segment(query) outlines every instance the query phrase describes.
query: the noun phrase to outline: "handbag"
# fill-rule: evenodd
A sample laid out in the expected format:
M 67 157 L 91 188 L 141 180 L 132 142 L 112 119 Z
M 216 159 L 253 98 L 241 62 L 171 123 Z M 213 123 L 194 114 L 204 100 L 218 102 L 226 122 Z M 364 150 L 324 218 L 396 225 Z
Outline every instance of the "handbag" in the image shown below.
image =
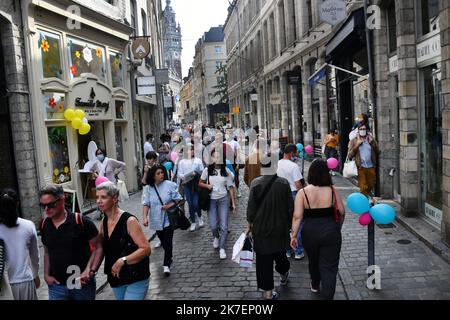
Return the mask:
M 240 261 L 239 265 L 242 267 L 247 268 L 251 268 L 253 264 L 254 260 L 253 247 L 253 240 L 251 236 L 247 234 L 245 238 L 243 247 L 241 251 L 240 252 Z
M 183 206 L 184 203 L 181 201 L 177 203 L 175 200 L 175 206 L 167 210 L 166 211 L 169 221 L 170 226 L 174 229 L 174 230 L 179 228 L 182 230 L 187 230 L 190 226 L 191 224 L 189 220 L 185 215 L 185 214 Z M 164 206 L 164 204 L 162 200 L 156 187 L 154 187 L 161 205 Z
M 208 211 L 210 206 L 211 194 L 212 190 L 210 190 L 206 188 L 199 188 L 199 207 L 201 210 Z M 209 184 L 209 173 L 207 179 L 207 184 Z
M 119 201 L 121 202 L 129 199 L 129 196 L 125 182 L 122 180 L 118 180 L 117 183 L 117 187 L 119 190 Z
M 348 155 L 344 164 L 343 171 L 343 177 L 347 178 L 351 178 L 359 176 L 358 175 L 358 171 L 355 160 L 349 160 L 348 157 Z
M 333 215 L 335 219 L 336 222 L 342 221 L 341 220 L 342 217 L 340 212 L 338 209 L 337 203 L 337 199 L 335 191 L 335 190 L 332 186 L 332 199 Z

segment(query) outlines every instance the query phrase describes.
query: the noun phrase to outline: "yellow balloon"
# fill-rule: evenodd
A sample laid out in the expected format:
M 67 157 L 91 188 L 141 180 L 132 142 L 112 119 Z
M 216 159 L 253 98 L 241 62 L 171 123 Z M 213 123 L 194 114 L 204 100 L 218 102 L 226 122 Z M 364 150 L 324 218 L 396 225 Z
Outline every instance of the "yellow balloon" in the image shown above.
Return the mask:
M 72 121 L 75 116 L 75 111 L 72 109 L 67 109 L 66 111 L 65 109 L 64 115 L 65 119 L 69 121 Z
M 81 120 L 83 119 L 85 115 L 84 111 L 80 109 L 76 109 L 75 112 L 75 117 L 79 118 Z
M 84 135 L 90 132 L 91 128 L 91 126 L 87 123 L 82 123 L 80 130 L 79 128 L 79 133 L 80 135 Z
M 82 120 L 76 117 L 72 120 L 72 125 L 74 129 L 80 129 L 83 123 L 82 124 Z

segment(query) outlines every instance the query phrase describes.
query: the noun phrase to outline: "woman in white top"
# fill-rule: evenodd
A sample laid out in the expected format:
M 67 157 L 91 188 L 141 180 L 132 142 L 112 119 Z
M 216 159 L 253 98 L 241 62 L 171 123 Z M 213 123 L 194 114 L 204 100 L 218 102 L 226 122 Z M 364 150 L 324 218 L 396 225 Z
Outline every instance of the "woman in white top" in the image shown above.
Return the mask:
M 214 237 L 213 246 L 215 249 L 220 248 L 220 259 L 226 259 L 226 255 L 225 248 L 228 231 L 229 203 L 228 190 L 231 192 L 232 210 L 236 211 L 234 184 L 234 177 L 230 170 L 226 166 L 224 154 L 213 150 L 211 156 L 213 163 L 203 170 L 203 172 L 200 178 L 199 187 L 211 190 L 211 197 L 210 206 L 208 212 L 208 218 L 210 227 Z
M 121 172 L 125 170 L 126 164 L 123 162 L 107 157 L 105 150 L 99 148 L 96 152 L 96 156 L 98 161 L 96 161 L 92 169 L 96 176 L 103 176 L 107 178 L 110 182 L 117 183 L 117 179 L 116 176 Z
M 40 279 L 38 275 L 39 269 L 39 253 L 36 229 L 33 222 L 18 217 L 18 211 L 19 199 L 17 194 L 14 190 L 8 189 L 0 191 L 0 238 L 4 240 L 6 251 L 6 262 L 8 275 L 13 295 L 15 300 L 37 300 L 36 288 L 40 287 Z
M 178 161 L 177 168 L 178 186 L 183 188 L 186 199 L 188 203 L 191 225 L 190 231 L 195 231 L 196 227 L 196 214 L 198 217 L 198 228 L 204 227 L 204 223 L 201 217 L 201 211 L 199 207 L 199 191 L 198 189 L 199 179 L 204 169 L 202 161 L 194 156 L 194 144 L 187 144 L 187 157 Z

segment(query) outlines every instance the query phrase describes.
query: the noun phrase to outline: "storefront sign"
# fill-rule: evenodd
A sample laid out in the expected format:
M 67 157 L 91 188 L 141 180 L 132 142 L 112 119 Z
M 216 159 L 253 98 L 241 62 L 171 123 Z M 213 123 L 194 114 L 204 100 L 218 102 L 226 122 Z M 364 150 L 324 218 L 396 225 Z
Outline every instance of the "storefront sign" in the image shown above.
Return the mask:
M 398 72 L 398 56 L 396 55 L 389 59 L 389 72 L 392 73 Z
M 172 108 L 173 106 L 173 97 L 171 96 L 164 96 L 164 108 Z
M 439 225 L 441 225 L 442 219 L 442 210 L 440 210 L 432 206 L 427 203 L 425 203 L 425 215 L 433 221 Z
M 156 84 L 169 84 L 169 74 L 168 69 L 157 69 L 153 71 L 156 79 Z
M 251 94 L 250 97 L 251 101 L 258 101 L 258 94 Z
M 273 105 L 281 105 L 282 99 L 280 94 L 271 94 L 270 97 L 270 103 Z
M 138 38 L 133 41 L 132 48 L 132 50 L 133 54 L 136 59 L 143 59 L 148 56 L 148 55 L 150 51 L 150 43 L 144 38 Z
M 99 100 L 94 100 L 96 96 L 95 92 L 93 87 L 92 86 L 91 91 L 88 100 L 83 101 L 81 97 L 79 97 L 75 98 L 75 102 L 74 104 L 75 108 L 79 108 L 80 107 L 85 108 L 84 111 L 88 116 L 92 117 L 101 115 L 107 113 L 109 109 L 109 102 L 103 102 Z
M 334 26 L 345 20 L 347 14 L 346 9 L 346 2 L 341 0 L 328 0 L 320 4 L 320 20 L 326 22 Z
M 145 77 L 138 77 L 137 80 L 137 95 L 154 95 L 156 94 L 156 90 L 155 77 L 153 76 L 147 76 Z
M 440 34 L 437 34 L 437 35 L 418 44 L 417 47 L 417 62 L 420 63 L 424 62 L 431 59 L 439 57 L 441 55 L 441 51 Z

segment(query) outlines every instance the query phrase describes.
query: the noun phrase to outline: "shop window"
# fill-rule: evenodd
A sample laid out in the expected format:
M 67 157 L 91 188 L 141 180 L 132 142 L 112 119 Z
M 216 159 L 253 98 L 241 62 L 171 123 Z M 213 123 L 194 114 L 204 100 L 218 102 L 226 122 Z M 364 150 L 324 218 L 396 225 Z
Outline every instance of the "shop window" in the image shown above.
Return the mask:
M 53 183 L 58 184 L 65 183 L 71 181 L 71 172 L 70 168 L 68 147 L 66 127 L 48 127 L 48 136 L 50 151 L 49 155 L 52 163 L 52 179 Z
M 439 0 L 418 0 L 420 5 L 417 7 L 419 8 L 418 17 L 419 21 L 418 26 L 419 36 L 425 35 L 439 29 Z
M 65 98 L 65 94 L 61 93 L 49 92 L 43 92 L 42 96 L 43 98 L 43 104 L 46 116 L 46 119 L 64 119 L 64 112 L 66 108 Z
M 112 80 L 112 86 L 115 87 L 123 87 L 123 71 L 122 58 L 122 54 L 116 53 L 110 53 L 109 57 L 110 59 L 110 64 Z
M 120 161 L 124 161 L 124 154 L 122 138 L 122 126 L 118 125 L 116 125 L 115 128 L 115 132 L 116 150 L 116 159 Z
M 106 74 L 105 51 L 102 47 L 86 42 L 73 39 L 69 39 L 68 42 L 69 58 L 70 78 L 73 79 L 79 77 L 83 73 L 90 73 L 96 75 L 101 81 L 106 82 Z
M 42 78 L 50 78 L 54 77 L 56 78 L 63 79 L 63 74 L 61 60 L 60 51 L 61 47 L 60 38 L 58 35 L 42 31 L 38 31 L 39 33 L 38 47 L 39 49 L 41 61 L 42 75 L 41 73 Z
M 123 101 L 115 101 L 116 117 L 118 119 L 125 119 L 125 102 Z
M 389 53 L 394 53 L 397 49 L 397 36 L 396 27 L 397 29 L 396 22 L 396 10 L 395 3 L 396 2 L 392 1 L 389 7 L 387 12 L 388 22 L 388 35 Z

